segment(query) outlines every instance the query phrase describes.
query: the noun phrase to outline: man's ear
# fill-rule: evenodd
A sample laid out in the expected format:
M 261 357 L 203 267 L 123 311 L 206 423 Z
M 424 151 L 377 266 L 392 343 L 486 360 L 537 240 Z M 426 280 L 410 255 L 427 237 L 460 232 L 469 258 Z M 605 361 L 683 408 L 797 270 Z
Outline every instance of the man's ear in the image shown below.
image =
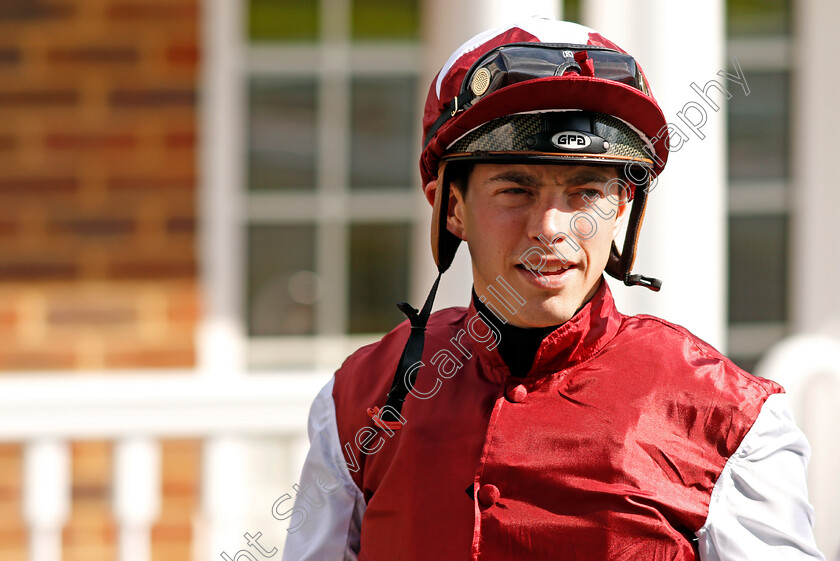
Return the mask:
M 464 200 L 463 196 L 459 190 L 450 185 L 449 202 L 447 216 L 447 229 L 454 235 L 464 241 L 468 241 L 465 234 L 464 217 Z
M 450 185 L 449 194 L 449 198 L 446 211 L 447 213 L 447 230 L 460 239 L 465 240 L 464 236 L 463 215 L 463 199 L 460 193 Z M 443 174 L 440 172 L 438 178 L 428 182 L 424 188 L 424 193 L 430 204 L 434 207 L 441 178 Z

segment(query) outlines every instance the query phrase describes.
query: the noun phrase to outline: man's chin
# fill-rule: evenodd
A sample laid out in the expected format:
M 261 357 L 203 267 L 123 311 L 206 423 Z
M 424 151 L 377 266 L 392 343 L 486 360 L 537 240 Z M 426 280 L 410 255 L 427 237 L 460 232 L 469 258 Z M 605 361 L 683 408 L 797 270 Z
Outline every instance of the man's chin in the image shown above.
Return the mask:
M 574 310 L 569 308 L 564 302 L 553 302 L 549 300 L 539 303 L 531 302 L 526 300 L 526 305 L 511 318 L 511 324 L 521 327 L 536 328 L 555 326 L 564 323 L 574 315 Z
M 517 311 L 511 315 L 503 309 L 499 309 L 504 313 L 510 324 L 520 327 L 534 328 L 555 326 L 564 323 L 573 316 L 582 305 L 579 301 L 577 306 L 572 300 L 581 300 L 573 296 L 580 293 L 580 287 L 575 283 L 571 286 L 567 285 L 557 288 L 547 288 L 530 283 L 515 275 L 510 275 L 510 285 L 525 302 L 521 307 L 511 299 L 509 303 Z M 500 291 L 502 295 L 506 293 L 505 289 Z

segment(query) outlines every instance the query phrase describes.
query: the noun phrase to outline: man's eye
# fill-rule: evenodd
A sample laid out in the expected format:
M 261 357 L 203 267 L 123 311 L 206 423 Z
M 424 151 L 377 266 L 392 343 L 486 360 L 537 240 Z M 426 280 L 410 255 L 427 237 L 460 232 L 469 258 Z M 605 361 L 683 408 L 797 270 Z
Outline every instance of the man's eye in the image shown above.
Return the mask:
M 523 188 L 518 187 L 515 187 L 511 188 L 507 188 L 502 190 L 501 193 L 505 194 L 518 195 L 527 194 L 527 190 Z
M 579 191 L 579 194 L 586 199 L 593 199 L 598 198 L 602 196 L 602 192 L 597 189 L 592 188 L 590 189 L 586 189 Z

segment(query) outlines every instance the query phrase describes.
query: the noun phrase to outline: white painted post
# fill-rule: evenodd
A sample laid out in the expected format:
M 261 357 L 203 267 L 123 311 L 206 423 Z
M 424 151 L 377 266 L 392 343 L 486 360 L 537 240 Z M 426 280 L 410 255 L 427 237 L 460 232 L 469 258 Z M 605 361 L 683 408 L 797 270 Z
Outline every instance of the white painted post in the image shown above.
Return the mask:
M 732 94 L 731 103 L 749 103 L 744 90 L 738 85 L 721 77 L 718 72 L 726 69 L 729 61 L 724 60 L 724 17 L 722 1 L 678 2 L 663 0 L 584 0 L 584 22 L 614 41 L 638 59 L 651 83 L 668 122 L 678 125 L 688 138 L 684 145 L 670 153 L 664 174 L 651 192 L 640 238 L 634 272 L 664 280 L 661 292 L 655 293 L 640 287 L 626 288 L 622 283 L 610 281 L 619 309 L 627 314 L 650 313 L 682 325 L 721 350 L 725 350 L 726 304 L 726 214 L 725 201 L 726 169 L 724 156 L 726 147 L 725 106 L 722 93 L 710 87 L 708 97 L 720 110 L 714 108 L 691 87 L 692 82 L 702 90 L 710 80 L 715 80 Z M 681 111 L 685 119 L 695 123 L 708 119 L 696 134 L 679 116 Z
M 297 499 L 297 491 L 295 485 L 301 484 L 301 473 L 310 445 L 308 435 L 305 431 L 300 433 L 287 435 L 279 440 L 281 448 L 282 461 L 278 462 L 275 478 L 276 482 L 282 482 L 282 489 Z M 265 530 L 276 530 L 270 534 L 275 541 L 276 547 L 282 551 L 285 545 L 285 541 L 288 536 L 287 528 L 294 519 L 281 521 L 271 519 L 270 526 L 265 526 Z M 267 497 L 259 497 L 262 502 L 259 506 L 269 513 L 273 507 L 273 502 Z
M 831 331 L 840 335 L 840 238 L 840 221 L 836 217 L 840 205 L 840 191 L 837 187 L 837 154 L 836 131 L 840 125 L 840 106 L 837 102 L 837 93 L 840 88 L 840 62 L 832 45 L 837 32 L 837 23 L 840 19 L 840 4 L 835 0 L 799 0 L 791 4 L 795 11 L 793 44 L 791 49 L 793 134 L 791 156 L 794 183 L 790 199 L 792 207 L 790 286 L 791 293 L 790 314 L 795 331 Z
M 28 443 L 24 450 L 23 514 L 29 528 L 29 560 L 34 561 L 60 561 L 62 557 L 62 529 L 69 515 L 71 498 L 70 485 L 70 456 L 68 443 L 58 441 L 45 440 Z
M 779 342 L 769 350 L 756 367 L 756 374 L 776 381 L 786 389 L 797 423 L 805 434 L 812 448 L 812 455 L 808 473 L 809 496 L 815 510 L 816 517 L 814 531 L 818 549 L 831 561 L 840 557 L 840 536 L 837 531 L 840 521 L 840 488 L 836 483 L 840 467 L 840 447 L 838 443 L 840 417 L 837 413 L 837 403 L 840 396 L 840 340 L 826 335 L 797 335 Z
M 247 531 L 245 514 L 248 492 L 247 485 L 247 446 L 241 439 L 233 436 L 218 436 L 206 440 L 203 445 L 202 462 L 201 510 L 198 516 L 196 538 L 193 543 L 193 559 L 221 559 L 223 553 L 235 560 L 237 551 L 248 548 L 242 534 Z
M 151 561 L 151 528 L 159 516 L 161 499 L 161 451 L 157 441 L 143 438 L 132 438 L 116 442 L 114 450 L 114 470 L 113 507 L 114 515 L 119 525 L 118 561 Z
M 201 271 L 200 277 L 204 311 L 197 335 L 199 371 L 214 376 L 233 376 L 241 372 L 244 361 L 243 343 L 244 339 L 240 299 L 243 268 L 242 183 L 244 175 L 242 154 L 245 108 L 243 71 L 245 67 L 242 49 L 242 12 L 246 3 L 227 0 L 206 0 L 203 4 L 203 52 L 200 121 L 201 127 L 200 178 L 198 203 L 201 218 L 199 239 Z
M 320 335 L 342 336 L 347 324 L 347 305 L 349 290 L 349 257 L 346 249 L 350 244 L 339 242 L 349 239 L 344 197 L 349 169 L 350 125 L 350 86 L 347 74 L 349 54 L 345 47 L 349 32 L 351 17 L 349 2 L 341 0 L 320 0 L 321 11 L 330 16 L 321 18 L 321 35 L 320 86 L 318 91 L 317 156 L 319 206 L 325 219 L 319 226 L 315 249 L 316 269 L 325 278 L 329 278 L 334 288 L 322 295 L 317 307 L 316 330 Z M 318 355 L 324 357 L 322 364 L 339 364 L 343 359 L 335 345 L 326 342 L 319 351 Z

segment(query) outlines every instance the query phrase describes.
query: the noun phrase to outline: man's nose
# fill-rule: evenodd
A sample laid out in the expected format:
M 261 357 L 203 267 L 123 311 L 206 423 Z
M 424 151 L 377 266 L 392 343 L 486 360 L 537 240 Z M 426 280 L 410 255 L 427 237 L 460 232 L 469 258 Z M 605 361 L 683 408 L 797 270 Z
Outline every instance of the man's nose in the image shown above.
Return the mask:
M 534 240 L 550 246 L 561 243 L 568 238 L 568 225 L 570 214 L 560 207 L 560 205 L 552 201 L 549 201 L 534 210 L 529 219 L 528 234 L 530 238 Z

